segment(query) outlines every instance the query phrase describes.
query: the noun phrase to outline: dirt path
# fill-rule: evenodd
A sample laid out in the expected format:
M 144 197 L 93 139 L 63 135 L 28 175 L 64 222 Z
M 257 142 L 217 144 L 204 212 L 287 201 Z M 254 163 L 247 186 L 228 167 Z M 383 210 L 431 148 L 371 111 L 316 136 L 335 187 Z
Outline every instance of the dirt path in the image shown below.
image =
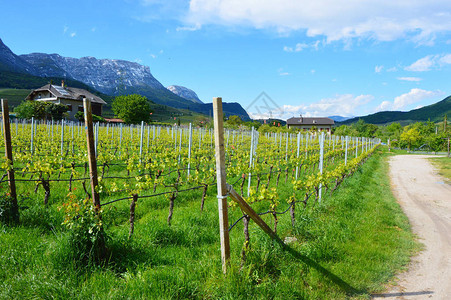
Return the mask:
M 399 155 L 390 158 L 390 173 L 393 192 L 410 221 L 413 231 L 419 238 L 420 242 L 424 244 L 424 250 L 412 259 L 407 272 L 403 273 L 398 276 L 397 286 L 392 287 L 388 292 L 372 296 L 376 298 L 407 299 L 451 299 L 451 185 L 444 183 L 444 179 L 439 176 L 424 155 Z

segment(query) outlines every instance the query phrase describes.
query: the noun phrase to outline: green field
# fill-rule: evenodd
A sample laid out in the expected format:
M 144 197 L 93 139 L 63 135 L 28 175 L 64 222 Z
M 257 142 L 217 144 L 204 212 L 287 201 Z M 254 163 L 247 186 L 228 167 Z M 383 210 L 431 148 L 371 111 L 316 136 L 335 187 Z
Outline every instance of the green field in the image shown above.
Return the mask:
M 7 99 L 9 105 L 10 111 L 13 111 L 15 107 L 17 107 L 26 97 L 32 90 L 30 89 L 0 89 L 0 98 L 3 99 Z

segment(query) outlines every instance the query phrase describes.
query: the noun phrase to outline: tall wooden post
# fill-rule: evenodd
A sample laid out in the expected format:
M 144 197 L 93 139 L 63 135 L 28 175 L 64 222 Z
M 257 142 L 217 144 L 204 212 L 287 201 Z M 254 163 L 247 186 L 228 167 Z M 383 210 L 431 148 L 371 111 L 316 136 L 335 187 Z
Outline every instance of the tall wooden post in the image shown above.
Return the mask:
M 8 103 L 6 99 L 1 99 L 2 110 L 3 122 L 3 129 L 5 145 L 5 154 L 6 158 L 10 163 L 11 168 L 7 170 L 8 178 L 8 182 L 10 190 L 10 194 L 12 201 L 12 206 L 14 221 L 17 222 L 19 221 L 19 213 L 18 208 L 17 197 L 13 164 L 13 159 L 11 141 L 10 124 Z
M 450 137 L 448 137 L 447 152 L 447 157 L 450 157 Z
M 85 127 L 87 136 L 87 143 L 88 159 L 90 171 L 90 178 L 92 195 L 93 203 L 97 210 L 100 208 L 100 200 L 98 192 L 95 190 L 98 185 L 97 169 L 95 148 L 94 141 L 93 124 L 92 119 L 92 115 L 91 100 L 84 98 L 83 102 L 84 108 Z
M 228 264 L 230 259 L 230 246 L 228 226 L 228 216 L 227 195 L 226 176 L 225 157 L 224 140 L 223 119 L 222 98 L 218 97 L 219 98 L 213 98 L 214 124 L 215 147 L 216 165 L 218 202 L 219 222 L 220 231 L 221 253 L 222 264 L 223 272 L 226 273 Z

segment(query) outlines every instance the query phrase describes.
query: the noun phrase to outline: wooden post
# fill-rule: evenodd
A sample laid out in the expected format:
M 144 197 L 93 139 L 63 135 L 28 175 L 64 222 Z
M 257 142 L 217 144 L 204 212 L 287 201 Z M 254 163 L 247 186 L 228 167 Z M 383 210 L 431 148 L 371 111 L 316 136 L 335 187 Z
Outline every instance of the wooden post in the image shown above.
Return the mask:
M 450 157 L 450 137 L 448 137 L 447 152 L 447 157 Z
M 14 221 L 17 222 L 19 221 L 19 213 L 18 208 L 17 197 L 13 164 L 13 159 L 11 141 L 10 124 L 9 113 L 9 109 L 7 99 L 1 99 L 2 110 L 3 122 L 3 130 L 5 145 L 5 154 L 6 158 L 10 163 L 11 168 L 7 170 L 8 178 L 8 182 L 10 190 L 10 194 L 12 201 L 12 205 Z
M 129 234 L 129 239 L 130 239 L 134 231 L 135 212 L 136 203 L 138 199 L 138 194 L 133 194 L 133 198 L 130 207 L 130 217 L 129 221 L 130 225 Z
M 100 200 L 98 192 L 95 190 L 98 185 L 97 169 L 95 148 L 94 141 L 93 125 L 92 121 L 92 117 L 91 100 L 84 98 L 83 102 L 84 108 L 85 127 L 87 136 L 87 143 L 88 159 L 90 171 L 90 178 L 92 195 L 93 203 L 96 208 L 96 210 L 100 209 Z
M 221 253 L 222 264 L 223 272 L 226 273 L 228 264 L 230 259 L 230 246 L 228 226 L 229 226 L 228 217 L 227 195 L 226 176 L 224 140 L 223 119 L 222 98 L 218 97 L 213 99 L 214 123 L 215 149 L 216 165 L 218 202 L 219 222 L 220 231 Z
M 273 239 L 280 243 L 280 244 L 285 245 L 275 232 L 271 230 L 271 229 L 260 217 L 250 206 L 239 194 L 235 191 L 231 185 L 227 184 L 227 189 L 230 196 L 240 207 L 244 213 L 248 215 L 259 227 Z

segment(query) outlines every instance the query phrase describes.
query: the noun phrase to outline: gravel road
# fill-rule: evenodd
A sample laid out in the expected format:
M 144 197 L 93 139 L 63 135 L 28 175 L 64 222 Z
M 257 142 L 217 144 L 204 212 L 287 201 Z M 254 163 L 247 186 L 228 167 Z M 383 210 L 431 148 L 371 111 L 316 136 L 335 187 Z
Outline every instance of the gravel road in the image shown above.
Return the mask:
M 399 274 L 396 286 L 391 287 L 387 292 L 373 296 L 373 298 L 408 299 L 451 299 L 451 185 L 445 183 L 444 179 L 440 177 L 424 155 L 400 155 L 389 158 L 390 174 L 393 192 L 410 222 L 414 233 L 418 236 L 420 242 L 424 244 L 424 249 L 418 255 L 414 256 L 406 272 Z

